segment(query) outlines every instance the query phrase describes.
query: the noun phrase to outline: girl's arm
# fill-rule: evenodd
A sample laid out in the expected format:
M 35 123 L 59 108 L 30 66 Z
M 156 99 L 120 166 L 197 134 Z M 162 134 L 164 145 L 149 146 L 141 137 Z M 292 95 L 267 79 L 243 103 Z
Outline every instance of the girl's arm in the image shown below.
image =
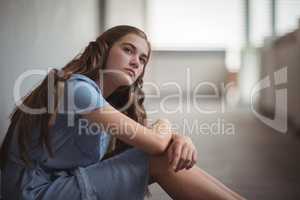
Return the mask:
M 91 123 L 97 123 L 104 127 L 107 132 L 112 134 L 119 139 L 126 143 L 136 147 L 152 155 L 164 153 L 171 141 L 173 133 L 168 130 L 164 130 L 150 129 L 138 123 L 133 120 L 109 105 L 104 106 L 106 107 L 99 108 L 91 112 L 83 114 L 81 115 L 85 118 Z

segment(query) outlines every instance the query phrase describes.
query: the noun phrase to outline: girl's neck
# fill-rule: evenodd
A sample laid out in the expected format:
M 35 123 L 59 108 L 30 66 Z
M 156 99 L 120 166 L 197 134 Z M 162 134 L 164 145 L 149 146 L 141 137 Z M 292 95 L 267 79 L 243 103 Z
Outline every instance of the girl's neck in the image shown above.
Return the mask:
M 117 88 L 118 86 L 117 82 L 112 80 L 112 79 L 108 77 L 110 76 L 102 76 L 103 80 L 98 80 L 97 83 L 99 86 L 101 90 L 104 97 L 105 98 L 109 97 Z

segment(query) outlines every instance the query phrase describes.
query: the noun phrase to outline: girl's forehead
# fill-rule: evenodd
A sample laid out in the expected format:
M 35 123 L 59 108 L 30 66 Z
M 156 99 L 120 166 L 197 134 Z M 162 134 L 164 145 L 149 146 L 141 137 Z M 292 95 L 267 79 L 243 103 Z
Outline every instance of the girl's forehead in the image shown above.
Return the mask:
M 149 48 L 147 43 L 145 39 L 135 34 L 128 34 L 124 36 L 117 42 L 120 44 L 130 44 L 134 46 L 139 50 L 142 51 L 146 56 L 148 53 L 148 48 Z

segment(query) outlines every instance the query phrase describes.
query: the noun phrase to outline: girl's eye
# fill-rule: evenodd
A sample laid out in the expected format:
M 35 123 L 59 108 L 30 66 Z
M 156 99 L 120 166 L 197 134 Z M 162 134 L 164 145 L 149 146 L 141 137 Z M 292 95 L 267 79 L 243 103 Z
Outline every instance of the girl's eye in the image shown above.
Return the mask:
M 146 64 L 146 60 L 144 58 L 140 58 L 140 61 L 143 65 Z
M 134 53 L 133 52 L 130 48 L 126 47 L 124 47 L 124 51 L 130 54 Z

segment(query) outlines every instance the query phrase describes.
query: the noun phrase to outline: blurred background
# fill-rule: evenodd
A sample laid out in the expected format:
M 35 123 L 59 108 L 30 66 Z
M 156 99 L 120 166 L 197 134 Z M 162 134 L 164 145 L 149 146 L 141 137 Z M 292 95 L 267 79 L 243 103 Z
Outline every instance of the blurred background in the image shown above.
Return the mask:
M 199 152 L 198 166 L 217 178 L 226 185 L 249 199 L 264 200 L 300 199 L 300 85 L 300 7 L 300 0 L 181 0 L 83 0 L 0 0 L 0 87 L 1 93 L 0 116 L 1 144 L 9 123 L 9 116 L 14 105 L 13 89 L 19 76 L 28 70 L 46 70 L 50 67 L 61 68 L 102 32 L 115 25 L 126 24 L 138 27 L 147 32 L 153 47 L 152 58 L 148 66 L 145 79 L 146 105 L 150 122 L 158 118 L 168 118 L 177 128 L 178 132 L 190 135 L 195 143 Z M 26 78 L 22 83 L 21 94 L 26 94 L 43 76 L 37 74 Z M 172 199 L 156 184 L 152 184 L 150 188 L 152 193 L 151 199 Z

